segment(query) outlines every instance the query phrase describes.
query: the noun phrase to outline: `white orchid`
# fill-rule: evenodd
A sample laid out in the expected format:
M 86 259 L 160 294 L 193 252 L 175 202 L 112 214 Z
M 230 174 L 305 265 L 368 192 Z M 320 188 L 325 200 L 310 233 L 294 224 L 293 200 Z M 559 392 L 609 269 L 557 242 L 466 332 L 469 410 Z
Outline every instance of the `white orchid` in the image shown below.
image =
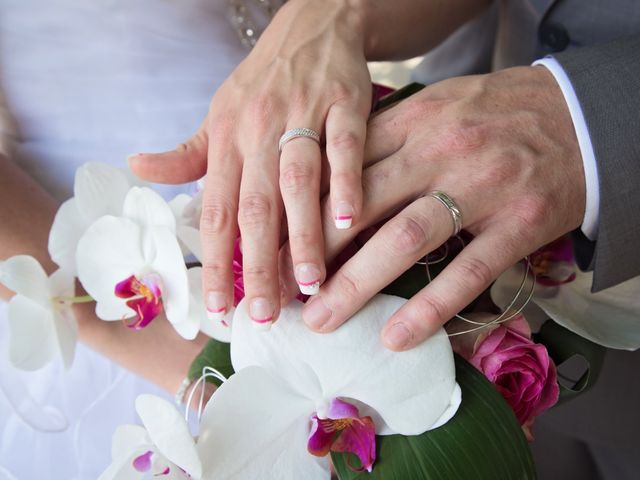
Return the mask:
M 203 414 L 197 447 L 203 464 L 203 479 L 328 479 L 330 475 L 328 459 L 310 455 L 323 455 L 330 451 L 350 451 L 358 454 L 364 469 L 370 469 L 375 457 L 374 432 L 381 435 L 395 434 L 417 435 L 446 423 L 456 412 L 461 400 L 460 390 L 455 380 L 454 360 L 449 339 L 442 329 L 424 343 L 410 351 L 398 353 L 385 349 L 379 339 L 379 331 L 385 322 L 406 300 L 380 294 L 337 331 L 324 335 L 312 332 L 302 323 L 301 303 L 295 302 L 282 310 L 279 320 L 267 334 L 255 331 L 242 303 L 237 307 L 233 322 L 231 353 L 235 374 L 218 389 L 209 402 Z
M 543 319 L 550 318 L 571 331 L 598 344 L 614 349 L 635 350 L 640 348 L 640 277 L 636 277 L 625 282 L 596 293 L 591 292 L 593 276 L 592 272 L 583 272 L 575 267 L 575 276 L 571 281 L 558 285 L 544 285 L 537 282 L 532 298 L 533 304 L 528 304 L 524 312 L 528 320 L 539 318 Z M 500 276 L 491 289 L 491 296 L 496 305 L 503 307 L 509 304 L 514 294 L 518 289 L 523 277 L 524 269 L 523 265 L 516 265 Z
M 70 303 L 74 294 L 74 277 L 67 271 L 59 269 L 49 277 L 37 260 L 30 256 L 21 255 L 12 257 L 0 264 L 0 283 L 16 293 L 9 302 L 8 313 L 10 328 L 10 361 L 17 368 L 25 370 L 35 370 L 44 366 L 57 356 L 61 356 L 64 364 L 68 368 L 73 360 L 77 338 L 77 327 Z
M 112 444 L 112 463 L 99 478 L 99 480 L 133 480 L 151 476 L 169 480 L 186 479 L 197 479 L 201 477 L 202 469 L 194 441 L 187 424 L 176 407 L 166 400 L 153 395 L 140 395 L 136 401 L 136 410 L 144 426 L 132 425 L 124 425 L 119 427 L 114 434 Z
M 179 194 L 170 201 L 169 205 L 176 219 L 176 234 L 185 255 L 189 254 L 193 254 L 198 260 L 202 260 L 202 251 L 199 227 L 202 205 L 202 191 L 198 191 L 193 197 L 187 194 Z
M 76 271 L 76 250 L 79 240 L 90 225 L 104 215 L 121 215 L 125 197 L 130 188 L 140 182 L 135 181 L 133 176 L 124 171 L 103 163 L 90 162 L 83 165 L 76 171 L 74 186 L 74 197 L 64 202 L 60 207 L 55 217 L 49 236 L 49 252 L 52 259 L 61 267 L 75 275 Z
M 106 215 L 94 222 L 87 230 L 79 242 L 76 257 L 79 278 L 87 292 L 96 300 L 96 315 L 103 320 L 118 320 L 136 318 L 128 325 L 135 329 L 143 328 L 163 311 L 178 333 L 186 339 L 193 339 L 199 331 L 201 320 L 189 316 L 190 293 L 186 267 L 175 233 L 176 227 L 174 215 L 165 201 L 151 189 L 144 187 L 133 187 L 126 195 L 120 217 Z

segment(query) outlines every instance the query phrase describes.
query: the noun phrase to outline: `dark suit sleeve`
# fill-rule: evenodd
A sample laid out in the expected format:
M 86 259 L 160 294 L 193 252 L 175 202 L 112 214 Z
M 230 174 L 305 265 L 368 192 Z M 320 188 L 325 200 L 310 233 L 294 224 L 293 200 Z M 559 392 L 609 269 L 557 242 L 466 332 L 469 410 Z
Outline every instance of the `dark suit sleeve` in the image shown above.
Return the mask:
M 640 34 L 603 45 L 575 49 L 554 55 L 563 67 L 571 81 L 583 111 L 596 158 L 600 191 L 599 226 L 597 241 L 591 242 L 579 232 L 574 232 L 574 243 L 579 266 L 594 269 L 593 291 L 602 290 L 640 274 Z

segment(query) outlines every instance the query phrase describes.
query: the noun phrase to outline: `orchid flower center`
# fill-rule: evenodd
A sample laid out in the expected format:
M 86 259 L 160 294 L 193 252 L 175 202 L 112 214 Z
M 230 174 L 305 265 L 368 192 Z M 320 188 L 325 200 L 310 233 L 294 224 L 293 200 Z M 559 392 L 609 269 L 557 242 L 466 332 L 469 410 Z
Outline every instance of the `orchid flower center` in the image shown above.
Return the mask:
M 135 470 L 140 473 L 144 473 L 152 471 L 152 475 L 156 477 L 169 475 L 171 468 L 166 463 L 161 456 L 157 455 L 152 451 L 150 450 L 134 458 L 132 463 Z
M 308 441 L 308 451 L 315 456 L 326 456 L 330 451 L 337 452 L 348 452 L 354 454 L 359 458 L 361 466 L 356 468 L 349 464 L 350 468 L 357 471 L 367 470 L 371 472 L 376 457 L 375 438 L 375 426 L 371 417 L 360 417 L 356 406 L 336 398 L 331 401 L 327 410 L 326 418 L 320 418 L 315 413 L 311 418 L 311 430 Z
M 136 315 L 135 319 L 126 323 L 128 327 L 138 330 L 144 328 L 155 318 L 162 313 L 163 309 L 162 298 L 162 283 L 159 275 L 152 273 L 139 278 L 133 275 L 118 283 L 115 288 L 115 295 L 120 298 L 128 299 L 126 305 L 134 311 Z

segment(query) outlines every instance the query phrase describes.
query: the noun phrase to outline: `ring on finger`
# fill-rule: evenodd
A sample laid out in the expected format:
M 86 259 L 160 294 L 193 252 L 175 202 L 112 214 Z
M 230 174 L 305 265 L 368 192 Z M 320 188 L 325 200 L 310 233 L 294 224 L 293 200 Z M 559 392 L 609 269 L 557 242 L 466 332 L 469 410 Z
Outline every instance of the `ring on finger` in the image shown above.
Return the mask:
M 456 202 L 448 195 L 441 191 L 432 191 L 426 195 L 434 198 L 444 205 L 450 213 L 452 219 L 453 225 L 453 230 L 452 237 L 458 234 L 462 228 L 463 217 L 460 209 Z
M 291 129 L 287 131 L 280 137 L 279 142 L 279 152 L 281 153 L 286 143 L 296 138 L 304 137 L 309 138 L 320 144 L 320 134 L 314 130 L 306 127 L 298 128 Z

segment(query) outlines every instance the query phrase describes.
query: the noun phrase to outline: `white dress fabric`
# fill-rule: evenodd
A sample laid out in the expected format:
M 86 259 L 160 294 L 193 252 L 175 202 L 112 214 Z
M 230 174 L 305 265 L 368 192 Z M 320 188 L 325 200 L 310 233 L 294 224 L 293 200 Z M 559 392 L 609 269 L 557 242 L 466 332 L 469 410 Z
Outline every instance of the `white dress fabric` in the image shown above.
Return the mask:
M 0 138 L 6 153 L 61 201 L 71 196 L 75 169 L 86 161 L 97 160 L 124 167 L 128 153 L 169 150 L 192 134 L 205 116 L 212 94 L 247 52 L 227 18 L 228 0 L 0 0 Z M 110 462 L 111 435 L 118 424 L 138 422 L 134 410 L 134 399 L 140 392 L 161 393 L 158 388 L 79 344 L 73 368 L 66 372 L 59 361 L 36 373 L 18 372 L 7 363 L 7 332 L 6 306 L 0 302 L 0 479 L 95 480 Z M 191 187 L 164 188 L 164 194 L 170 196 Z

